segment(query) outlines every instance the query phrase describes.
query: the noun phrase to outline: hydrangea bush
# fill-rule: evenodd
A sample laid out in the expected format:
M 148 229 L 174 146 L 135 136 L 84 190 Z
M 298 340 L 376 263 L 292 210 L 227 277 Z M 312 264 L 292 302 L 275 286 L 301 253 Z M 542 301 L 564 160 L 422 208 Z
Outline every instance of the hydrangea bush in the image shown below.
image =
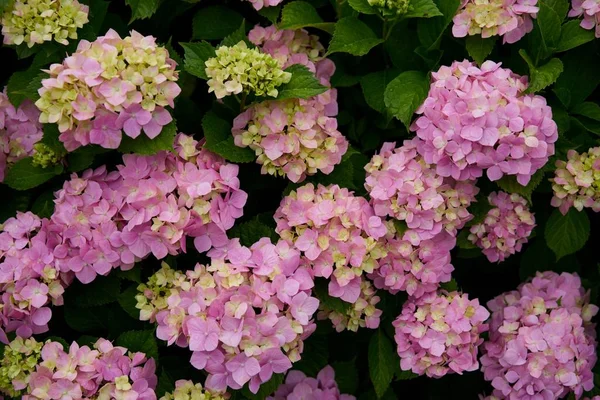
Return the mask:
M 600 400 L 597 330 L 600 278 L 598 250 L 600 218 L 600 0 L 0 0 L 0 60 L 0 349 L 0 398 L 34 400 L 388 400 L 393 399 Z

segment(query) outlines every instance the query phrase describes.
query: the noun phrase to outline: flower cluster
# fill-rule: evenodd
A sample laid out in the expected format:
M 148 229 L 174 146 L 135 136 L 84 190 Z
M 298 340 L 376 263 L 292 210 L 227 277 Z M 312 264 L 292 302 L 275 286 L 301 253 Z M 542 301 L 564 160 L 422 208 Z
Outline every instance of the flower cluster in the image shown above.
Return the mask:
M 379 266 L 379 261 L 385 254 L 385 246 L 378 240 L 386 235 L 388 229 L 379 216 L 375 216 L 372 208 L 364 198 L 355 196 L 346 189 L 335 185 L 326 186 L 319 185 L 316 189 L 313 184 L 307 184 L 294 191 L 284 198 L 274 215 L 277 225 L 276 231 L 283 239 L 302 252 L 317 277 L 331 278 L 329 285 L 329 294 L 350 303 L 355 303 L 361 294 L 361 275 L 374 272 Z
M 520 251 L 523 244 L 527 243 L 528 239 L 535 225 L 535 215 L 530 211 L 526 200 L 518 194 L 511 194 L 503 192 L 492 192 L 488 198 L 491 208 L 482 222 L 471 226 L 468 238 L 471 242 L 480 247 L 490 262 L 502 262 L 507 257 Z
M 340 309 L 329 308 L 326 304 L 321 304 L 317 316 L 318 320 L 324 320 L 329 319 L 332 323 L 337 332 L 347 330 L 355 332 L 360 328 L 365 327 L 371 329 L 377 329 L 380 324 L 380 318 L 383 312 L 375 307 L 381 299 L 376 294 L 376 290 L 369 281 L 362 277 L 359 282 L 360 286 L 360 291 L 357 300 L 349 304 L 340 301 Z
M 41 167 L 42 168 L 46 168 L 58 164 L 62 159 L 64 155 L 56 151 L 49 146 L 41 142 L 34 145 L 34 151 L 32 159 L 32 165 Z
M 4 92 L 0 92 L 0 183 L 4 180 L 7 167 L 21 159 L 34 154 L 34 145 L 42 139 L 43 133 L 39 121 L 39 113 L 35 106 L 27 99 L 17 108 L 12 105 L 7 97 L 5 88 Z
M 380 267 L 373 273 L 369 275 L 377 289 L 384 289 L 394 294 L 401 290 L 416 298 L 437 290 L 440 284 L 451 280 L 451 274 L 454 269 L 452 265 L 450 251 L 456 246 L 456 238 L 445 232 L 438 234 L 431 239 L 421 241 L 417 246 L 406 240 L 397 237 L 397 232 L 392 222 L 387 222 L 388 234 L 385 238 L 387 254 L 379 262 Z
M 88 22 L 89 7 L 74 0 L 15 0 L 12 6 L 5 11 L 1 21 L 4 44 L 15 45 L 25 44 L 30 48 L 35 45 L 54 40 L 64 45 L 68 45 L 68 39 L 78 39 L 77 30 Z
M 20 393 L 23 400 L 62 399 L 85 399 L 90 398 L 124 400 L 130 399 L 147 400 L 156 400 L 155 389 L 157 382 L 155 371 L 155 361 L 141 352 L 131 353 L 126 348 L 113 346 L 111 342 L 105 339 L 99 339 L 92 348 L 72 343 L 67 351 L 61 343 L 48 340 L 44 343 L 39 343 L 32 339 L 25 340 L 18 338 L 7 346 L 0 368 L 0 391 L 15 397 Z
M 586 294 L 579 277 L 568 273 L 539 272 L 532 281 L 520 285 L 517 290 L 505 293 L 487 303 L 492 312 L 489 339 L 483 346 L 481 361 L 485 379 L 491 382 L 497 398 L 538 398 L 559 399 L 573 391 L 578 399 L 584 391 L 594 388 L 592 368 L 596 362 L 595 324 L 590 323 L 591 319 L 598 311 L 598 307 L 589 303 L 589 293 Z
M 170 345 L 174 343 L 192 350 L 191 364 L 198 369 L 202 369 L 209 373 L 205 385 L 208 389 L 223 392 L 226 388 L 239 389 L 248 382 L 251 390 L 256 393 L 261 384 L 269 380 L 273 373 L 284 373 L 292 367 L 292 362 L 298 361 L 303 350 L 303 340 L 317 328 L 312 319 L 320 301 L 311 296 L 311 289 L 314 285 L 310 269 L 300 266 L 300 253 L 281 240 L 275 245 L 267 238 L 262 238 L 250 248 L 242 247 L 237 240 L 232 240 L 226 247 L 211 250 L 208 254 L 212 261 L 210 265 L 196 265 L 194 269 L 183 273 L 172 271 L 166 266 L 146 284 L 137 288 L 146 299 L 137 296 L 142 319 L 149 319 L 158 323 L 157 336 Z
M 302 399 L 343 400 L 355 400 L 355 396 L 340 393 L 338 386 L 335 380 L 335 372 L 333 368 L 328 365 L 319 372 L 316 379 L 308 377 L 301 371 L 291 371 L 287 374 L 286 381 L 281 385 L 272 396 L 267 397 L 267 400 L 293 400 Z
M 233 46 L 220 46 L 216 51 L 216 56 L 208 59 L 205 63 L 208 79 L 209 93 L 214 92 L 218 100 L 232 94 L 247 93 L 253 93 L 257 96 L 264 96 L 277 97 L 278 93 L 277 87 L 290 81 L 292 73 L 283 71 L 278 62 L 270 55 L 255 48 L 249 48 L 243 40 Z
M 600 147 L 594 147 L 581 154 L 578 153 L 574 150 L 569 150 L 567 156 L 569 161 L 557 160 L 556 165 L 555 176 L 552 180 L 553 196 L 551 203 L 554 207 L 558 207 L 563 214 L 567 213 L 570 207 L 574 207 L 580 211 L 585 207 L 590 208 L 596 212 L 600 211 Z
M 526 34 L 533 30 L 533 21 L 537 16 L 539 9 L 536 5 L 539 0 L 463 0 L 461 8 L 453 20 L 454 24 L 452 31 L 455 37 L 464 37 L 468 35 L 475 35 L 479 34 L 484 38 L 498 35 L 503 36 L 503 43 L 514 43 L 518 41 Z
M 151 140 L 159 135 L 163 127 L 173 120 L 165 106 L 174 107 L 174 98 L 182 91 L 177 84 L 176 62 L 170 58 L 167 49 L 156 45 L 154 37 L 141 35 L 133 30 L 124 40 L 112 29 L 104 36 L 99 37 L 92 43 L 82 40 L 74 54 L 66 58 L 62 64 L 52 64 L 47 72 L 51 77 L 42 81 L 42 86 L 39 90 L 40 98 L 35 104 L 41 110 L 40 122 L 45 123 L 57 123 L 61 133 L 60 138 L 68 152 L 89 144 L 93 144 L 112 149 L 117 148 L 121 142 L 123 132 L 131 138 L 137 138 L 143 131 Z
M 421 116 L 410 126 L 421 140 L 418 145 L 418 150 L 428 164 L 436 164 L 437 173 L 442 176 L 451 176 L 460 181 L 480 177 L 486 168 L 488 179 L 495 181 L 506 175 L 515 175 L 520 185 L 526 185 L 534 173 L 543 166 L 554 153 L 554 143 L 558 137 L 557 125 L 552 119 L 552 111 L 543 97 L 536 95 L 524 95 L 523 91 L 527 88 L 527 80 L 491 61 L 486 61 L 479 69 L 473 62 L 453 62 L 450 67 L 444 66 L 432 74 L 433 80 L 428 97 L 417 111 Z
M 407 13 L 411 8 L 410 0 L 368 0 L 368 4 L 373 7 L 377 8 L 383 16 L 389 16 L 393 17 L 403 15 Z
M 418 299 L 411 298 L 404 304 L 401 315 L 393 322 L 398 354 L 401 359 L 400 365 L 402 370 L 412 370 L 413 373 L 438 378 L 450 373 L 460 373 L 476 370 L 479 366 L 477 359 L 478 347 L 484 341 L 479 335 L 488 330 L 488 325 L 484 323 L 490 315 L 486 308 L 480 305 L 477 299 L 469 300 L 468 295 L 455 292 L 449 293 L 443 291 L 429 293 Z
M 89 283 L 99 275 L 107 275 L 113 268 L 130 269 L 135 262 L 152 254 L 159 259 L 186 251 L 186 239 L 192 237 L 197 250 L 201 252 L 227 244 L 226 232 L 241 214 L 248 195 L 239 189 L 238 167 L 203 149 L 199 143 L 190 137 L 180 133 L 174 145 L 175 154 L 165 151 L 152 156 L 125 155 L 118 171 L 108 172 L 102 167 L 84 172 L 82 177 L 73 176 L 56 194 L 55 209 L 51 219 L 41 221 L 31 213 L 21 214 L 5 223 L 0 238 L 1 327 L 25 337 L 46 331 L 51 312 L 46 305 L 51 300 L 54 305 L 62 305 L 63 287 L 72 280 L 73 275 L 83 283 Z
M 286 176 L 293 182 L 303 181 L 307 175 L 313 175 L 319 171 L 329 175 L 340 161 L 348 148 L 348 142 L 338 130 L 336 116 L 338 112 L 336 89 L 330 89 L 324 93 L 307 99 L 294 99 L 275 101 L 266 101 L 252 106 L 235 119 L 232 131 L 236 146 L 249 147 L 255 152 L 263 174 Z M 313 72 L 323 85 L 330 86 L 329 82 L 335 70 L 335 66 L 332 61 L 323 57 L 324 49 L 316 36 L 310 35 L 305 30 L 278 30 L 272 26 L 267 28 L 255 27 L 249 34 L 250 40 L 276 59 L 283 68 L 293 64 L 304 65 Z
M 406 141 L 401 147 L 395 148 L 395 143 L 385 143 L 382 148 L 365 167 L 367 174 L 365 186 L 370 195 L 375 213 L 379 216 L 388 216 L 406 222 L 408 229 L 402 237 L 410 241 L 417 246 L 421 240 L 427 240 L 444 231 L 454 236 L 460 228 L 473 217 L 467 209 L 479 191 L 472 181 L 457 182 L 453 178 L 440 176 L 432 165 L 427 164 L 417 151 L 418 139 Z
M 205 388 L 199 383 L 195 384 L 191 381 L 187 380 L 179 380 L 175 382 L 175 390 L 171 393 L 167 393 L 159 399 L 162 400 L 226 400 L 231 396 L 227 393 L 215 392 Z
M 260 10 L 264 7 L 270 7 L 279 5 L 283 0 L 248 0 L 253 6 L 256 10 Z
M 582 28 L 590 30 L 595 30 L 595 34 L 596 38 L 600 38 L 600 1 L 596 0 L 572 0 L 571 5 L 572 7 L 568 15 L 570 17 L 584 17 L 580 24 Z

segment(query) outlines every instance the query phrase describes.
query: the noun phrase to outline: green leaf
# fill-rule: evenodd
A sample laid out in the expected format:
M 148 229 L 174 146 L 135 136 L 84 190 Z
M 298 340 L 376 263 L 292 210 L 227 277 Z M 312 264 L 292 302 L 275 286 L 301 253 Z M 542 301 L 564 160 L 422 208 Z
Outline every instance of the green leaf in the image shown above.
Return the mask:
M 107 276 L 99 276 L 92 282 L 88 284 L 84 284 L 78 283 L 71 285 L 65 295 L 66 301 L 75 304 L 76 307 L 82 308 L 86 308 L 104 305 L 117 301 L 117 299 L 120 293 L 120 280 L 114 273 Z
M 122 141 L 118 150 L 123 153 L 133 153 L 145 155 L 152 155 L 164 150 L 172 151 L 175 137 L 177 133 L 177 129 L 175 121 L 173 121 L 163 127 L 161 133 L 153 139 L 148 138 L 145 133 L 140 134 L 137 138 L 133 139 L 129 136 L 123 135 Z
M 89 146 L 82 147 L 72 152 L 67 155 L 67 164 L 69 172 L 79 172 L 84 170 L 88 168 L 93 164 L 95 156 L 98 154 L 104 153 L 108 150 L 100 147 L 101 146 L 87 145 Z
M 260 385 L 259 391 L 255 394 L 249 391 L 248 387 L 246 386 L 240 391 L 246 399 L 253 400 L 262 400 L 275 392 L 284 381 L 284 374 L 273 374 L 270 380 Z
M 600 121 L 600 107 L 598 104 L 591 102 L 584 102 L 572 108 L 572 113 L 586 117 L 592 119 L 596 121 Z
M 433 0 L 411 0 L 410 4 L 411 6 L 408 11 L 403 17 L 406 18 L 430 18 L 443 15 L 438 8 Z
M 153 358 L 158 361 L 158 348 L 155 336 L 154 330 L 132 331 L 125 332 L 118 337 L 116 341 L 116 345 L 124 347 L 133 352 L 142 352 L 149 358 Z
M 284 71 L 292 73 L 292 77 L 288 83 L 281 85 L 278 89 L 278 93 L 277 100 L 300 98 L 309 98 L 321 94 L 329 89 L 325 86 L 321 85 L 320 83 L 312 72 L 308 70 L 306 66 L 299 64 L 293 64 Z
M 385 105 L 384 96 L 385 90 L 388 85 L 394 78 L 398 76 L 398 69 L 387 69 L 382 71 L 372 73 L 364 76 L 360 82 L 365 100 L 370 107 L 381 113 L 385 113 L 386 109 Z
M 228 231 L 228 238 L 240 238 L 240 243 L 245 246 L 250 246 L 259 240 L 264 237 L 270 238 L 273 243 L 276 243 L 279 237 L 275 231 L 275 229 L 260 221 L 259 217 L 257 216 L 249 221 L 237 224 Z
M 202 126 L 206 140 L 205 148 L 223 157 L 229 161 L 242 163 L 255 161 L 255 154 L 250 148 L 242 148 L 235 145 L 231 131 L 232 126 L 231 123 L 221 118 L 211 111 L 206 114 L 202 120 Z
M 243 20 L 242 15 L 230 8 L 222 5 L 216 5 L 200 9 L 194 16 L 192 26 L 192 40 L 212 40 L 221 39 L 238 29 Z
M 314 292 L 314 296 L 318 298 L 320 303 L 319 306 L 320 309 L 325 308 L 329 310 L 332 310 L 345 315 L 348 311 L 352 304 L 348 303 L 344 301 L 339 298 L 333 297 L 329 294 L 328 289 L 328 285 L 327 280 L 320 278 L 316 278 L 315 281 Z
M 410 125 L 413 115 L 417 108 L 423 103 L 427 96 L 429 89 L 429 81 L 424 73 L 419 71 L 407 71 L 402 73 L 389 83 L 385 90 L 384 99 L 386 107 L 390 110 L 391 114 L 401 121 L 408 129 Z
M 383 42 L 382 38 L 378 38 L 372 30 L 364 23 L 355 17 L 347 17 L 340 20 L 336 23 L 334 33 L 327 54 L 340 53 L 338 52 L 347 53 L 357 56 L 362 56 L 368 53 L 375 46 Z
M 562 26 L 560 39 L 556 47 L 556 52 L 563 52 L 579 46 L 591 41 L 595 39 L 594 31 L 582 28 L 580 25 L 580 20 L 572 20 L 567 22 Z
M 45 168 L 32 165 L 33 157 L 28 157 L 18 161 L 8 169 L 4 182 L 6 184 L 10 187 L 17 190 L 27 190 L 38 186 L 63 172 L 63 166 L 60 164 Z
M 137 301 L 134 297 L 139 293 L 137 289 L 138 284 L 133 284 L 125 290 L 118 296 L 117 300 L 122 309 L 131 317 L 136 320 L 140 320 L 140 310 L 136 307 Z
M 331 363 L 335 373 L 335 380 L 338 384 L 339 389 L 341 394 L 355 394 L 357 390 L 360 381 L 357 368 L 355 359 L 351 359 L 353 360 L 342 362 L 340 361 Z
M 570 108 L 577 105 L 582 102 L 593 92 L 600 82 L 600 75 L 598 72 L 598 65 L 600 65 L 600 58 L 592 42 L 588 45 L 579 47 L 561 56 L 561 60 L 564 66 L 564 70 L 554 85 L 553 90 L 565 107 Z
M 294 369 L 301 371 L 308 376 L 316 376 L 328 363 L 329 354 L 328 341 L 328 334 L 314 334 L 304 341 L 304 350 L 301 356 L 303 357 L 298 362 L 294 363 Z
M 281 5 L 277 5 L 279 6 L 263 7 L 260 11 L 259 9 L 258 14 L 264 17 L 268 20 L 273 24 L 277 24 L 281 10 Z
M 508 193 L 516 193 L 522 196 L 529 201 L 531 205 L 531 196 L 533 192 L 539 185 L 542 181 L 545 173 L 543 169 L 541 169 L 534 173 L 529 182 L 526 186 L 522 186 L 521 184 L 517 182 L 516 177 L 512 175 L 511 176 L 505 175 L 499 180 L 495 183 L 504 191 Z
M 160 0 L 125 0 L 126 4 L 130 6 L 132 10 L 132 15 L 130 23 L 136 20 L 150 18 L 157 11 L 159 6 Z
M 467 51 L 472 59 L 477 62 L 480 66 L 491 53 L 494 48 L 496 41 L 496 37 L 483 38 L 479 35 L 472 36 L 468 36 L 466 40 L 466 47 Z
M 536 21 L 539 27 L 543 44 L 548 48 L 553 48 L 558 44 L 561 34 L 561 27 L 562 19 L 554 8 L 542 1 L 539 4 L 540 11 L 538 12 Z
M 390 341 L 385 335 L 381 328 L 371 336 L 368 349 L 368 361 L 370 377 L 374 387 L 377 397 L 381 398 L 389 388 L 394 374 L 395 363 L 399 362 L 395 356 L 396 352 Z
M 348 3 L 352 8 L 360 13 L 367 14 L 377 14 L 378 10 L 369 4 L 368 0 L 348 0 Z
M 120 269 L 112 273 L 117 277 L 122 280 L 126 280 L 137 283 L 141 283 L 141 271 L 140 264 L 135 264 L 135 266 L 129 270 L 125 270 L 125 271 Z
M 32 205 L 31 210 L 34 214 L 41 218 L 51 218 L 55 206 L 54 201 L 54 190 L 49 190 L 44 192 L 39 196 L 37 198 Z
M 569 254 L 575 253 L 583 247 L 588 239 L 590 232 L 590 222 L 584 210 L 580 212 L 573 208 L 571 208 L 566 215 L 562 215 L 559 210 L 555 209 L 550 216 L 546 224 L 545 231 L 545 237 L 548 247 L 555 253 L 557 260 Z
M 68 301 L 63 308 L 65 320 L 68 326 L 75 331 L 84 333 L 96 330 L 106 329 L 107 325 L 107 321 L 103 318 L 107 316 L 106 308 L 100 307 L 89 308 L 84 312 L 79 308 Z
M 207 42 L 203 41 L 202 42 L 190 43 L 179 43 L 184 48 L 185 70 L 192 75 L 202 79 L 207 80 L 208 78 L 205 71 L 206 68 L 205 63 L 208 59 L 215 56 L 215 48 Z
M 333 32 L 333 23 L 324 22 L 314 7 L 309 3 L 305 1 L 294 1 L 287 4 L 282 11 L 281 21 L 279 25 L 279 29 L 284 29 L 295 30 L 308 27 L 312 27 L 323 30 L 330 33 Z
M 4 13 L 8 8 L 8 7 L 12 6 L 14 0 L 0 0 L 0 15 Z
M 544 65 L 539 67 L 536 67 L 524 49 L 520 49 L 519 53 L 523 59 L 527 62 L 530 70 L 530 81 L 529 86 L 525 92 L 526 93 L 535 93 L 540 91 L 556 82 L 564 69 L 563 64 L 558 58 L 554 58 Z
M 440 286 L 443 290 L 445 290 L 449 292 L 457 291 L 459 288 L 458 289 L 458 284 L 454 278 L 449 281 L 450 282 L 441 283 Z
M 226 36 L 220 44 L 222 46 L 233 46 L 237 44 L 242 41 L 246 42 L 249 48 L 254 46 L 248 39 L 246 32 L 245 24 L 245 20 L 242 20 L 241 25 L 234 31 L 230 34 Z
M 9 100 L 15 107 L 19 107 L 24 100 L 28 99 L 34 102 L 39 98 L 38 90 L 41 86 L 42 79 L 47 78 L 48 74 L 41 72 L 36 68 L 32 68 L 26 71 L 16 72 L 15 71 L 8 81 L 6 89 Z
M 426 19 L 422 19 L 418 21 L 417 31 L 420 42 L 426 50 L 431 50 L 439 47 L 443 34 L 450 24 L 458 9 L 461 3 L 461 0 L 434 0 L 442 16 Z

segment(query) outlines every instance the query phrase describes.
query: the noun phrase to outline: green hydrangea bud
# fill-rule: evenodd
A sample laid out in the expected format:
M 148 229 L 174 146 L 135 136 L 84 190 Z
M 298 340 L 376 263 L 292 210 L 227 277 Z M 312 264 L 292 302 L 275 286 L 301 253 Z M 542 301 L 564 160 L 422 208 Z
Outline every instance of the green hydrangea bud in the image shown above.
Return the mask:
M 80 3 L 76 0 L 16 0 L 11 8 L 5 11 L 1 20 L 4 43 L 18 45 L 25 43 L 30 48 L 37 44 L 53 40 L 64 45 L 68 44 L 68 39 L 77 39 L 77 29 L 83 27 L 88 21 L 89 7 Z
M 380 11 L 383 16 L 398 16 L 403 15 L 407 13 L 411 7 L 410 0 L 368 0 L 368 2 L 371 6 L 376 8 Z
M 209 93 L 214 92 L 217 98 L 220 99 L 231 94 L 238 94 L 242 92 L 254 93 L 258 96 L 266 96 L 277 97 L 278 93 L 277 87 L 290 81 L 291 73 L 283 71 L 278 61 L 268 54 L 262 53 L 256 48 L 248 48 L 245 42 L 241 41 L 233 47 L 221 46 L 216 51 L 216 56 L 205 61 L 206 73 L 208 77 Z
M 61 155 L 57 153 L 44 143 L 38 143 L 34 145 L 34 151 L 32 165 L 44 168 L 58 164 L 61 160 Z
M 137 288 L 139 293 L 135 297 L 137 302 L 136 306 L 140 311 L 140 320 L 153 320 L 154 316 L 160 311 L 167 308 L 167 300 L 175 286 L 176 282 L 183 280 L 185 275 L 173 269 L 163 261 L 161 269 L 151 276 L 146 284 L 140 284 Z
M 203 387 L 200 383 L 195 384 L 191 381 L 180 380 L 176 382 L 176 389 L 171 393 L 167 393 L 159 399 L 162 400 L 225 400 L 230 397 L 228 393 L 220 393 L 211 391 L 203 388 Z
M 44 344 L 32 338 L 26 339 L 18 337 L 5 347 L 3 357 L 0 363 L 0 392 L 4 393 L 13 398 L 20 398 L 20 391 L 15 391 L 13 383 L 20 383 L 20 386 L 26 386 L 31 374 L 35 369 L 41 357 L 41 351 Z

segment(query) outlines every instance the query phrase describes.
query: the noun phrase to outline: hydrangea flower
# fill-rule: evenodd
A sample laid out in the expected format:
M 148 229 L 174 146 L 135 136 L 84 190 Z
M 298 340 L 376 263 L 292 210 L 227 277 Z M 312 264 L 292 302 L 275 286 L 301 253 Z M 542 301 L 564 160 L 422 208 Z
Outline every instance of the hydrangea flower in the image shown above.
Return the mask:
M 38 343 L 33 338 L 25 340 L 17 338 L 7 346 L 0 369 L 0 391 L 15 397 L 20 394 L 21 400 L 70 399 L 109 399 L 124 400 L 128 399 L 149 400 L 156 400 L 155 390 L 157 383 L 154 358 L 148 359 L 144 353 L 139 352 L 133 353 L 122 347 L 113 346 L 111 342 L 105 339 L 98 339 L 92 348 L 85 346 L 80 346 L 74 341 L 67 350 L 61 343 L 49 340 L 44 343 Z
M 583 18 L 580 25 L 582 28 L 590 30 L 595 30 L 595 37 L 600 38 L 600 0 L 572 0 L 571 5 L 571 9 L 568 14 L 569 17 L 581 17 Z
M 260 10 L 264 7 L 271 7 L 279 5 L 283 0 L 248 0 L 253 6 L 256 10 Z
M 231 396 L 227 393 L 215 392 L 205 388 L 199 383 L 195 384 L 191 381 L 187 380 L 179 380 L 175 382 L 175 388 L 173 392 L 167 393 L 159 399 L 162 400 L 227 400 Z
M 12 105 L 7 97 L 5 89 L 0 95 L 0 183 L 4 180 L 6 169 L 19 160 L 34 154 L 34 145 L 41 140 L 43 135 L 41 125 L 38 121 L 39 117 L 39 112 L 33 104 L 28 100 L 24 100 L 22 104 L 17 108 Z
M 274 215 L 277 225 L 276 232 L 292 246 L 302 252 L 316 277 L 331 278 L 329 285 L 329 294 L 350 303 L 355 303 L 361 294 L 361 275 L 372 273 L 379 267 L 379 260 L 385 256 L 385 247 L 379 240 L 386 235 L 387 229 L 381 218 L 374 215 L 374 211 L 364 198 L 355 196 L 349 191 L 336 185 L 325 186 L 319 185 L 316 189 L 313 184 L 307 184 L 292 192 L 284 198 Z
M 421 240 L 431 239 L 441 232 L 447 232 L 454 236 L 460 228 L 474 216 L 467 209 L 474 200 L 479 191 L 472 181 L 459 182 L 449 177 L 444 177 L 437 173 L 435 167 L 427 164 L 417 151 L 419 139 L 404 141 L 401 147 L 395 148 L 395 143 L 385 143 L 379 153 L 375 155 L 365 167 L 367 174 L 365 186 L 370 195 L 375 214 L 379 216 L 388 216 L 406 222 L 408 229 L 402 237 L 414 245 L 418 245 Z
M 220 46 L 216 51 L 216 56 L 208 59 L 205 63 L 208 78 L 209 93 L 214 92 L 218 100 L 231 94 L 248 93 L 253 93 L 257 96 L 264 96 L 277 97 L 278 93 L 277 87 L 290 81 L 292 73 L 283 71 L 276 60 L 268 54 L 261 52 L 255 48 L 249 48 L 243 40 L 233 46 Z
M 355 400 L 354 396 L 346 394 L 341 394 L 335 379 L 335 371 L 331 366 L 327 365 L 318 374 L 316 378 L 307 377 L 302 371 L 290 371 L 287 375 L 285 382 L 279 386 L 275 393 L 271 396 L 267 397 L 267 400 L 297 400 L 302 399 L 343 400 Z
M 584 208 L 590 208 L 596 212 L 600 211 L 600 147 L 594 147 L 581 154 L 577 153 L 575 150 L 569 150 L 567 154 L 568 159 L 566 162 L 562 160 L 557 160 L 555 164 L 556 168 L 555 172 L 555 176 L 552 180 L 553 196 L 551 203 L 554 207 L 558 207 L 562 214 L 564 215 L 568 212 L 569 208 L 573 207 L 580 211 Z
M 492 192 L 488 198 L 491 208 L 482 222 L 471 226 L 468 239 L 482 250 L 490 262 L 502 262 L 510 255 L 521 251 L 522 245 L 526 243 L 535 225 L 534 213 L 530 212 L 526 199 L 515 193 L 511 194 L 503 192 Z
M 196 265 L 194 269 L 183 272 L 169 271 L 166 265 L 146 284 L 137 288 L 147 300 L 137 297 L 142 319 L 149 319 L 158 323 L 157 338 L 167 341 L 168 346 L 175 343 L 192 351 L 191 364 L 198 369 L 208 372 L 205 388 L 223 393 L 227 388 L 238 389 L 248 383 L 251 391 L 256 393 L 261 384 L 269 380 L 274 373 L 284 373 L 292 367 L 292 363 L 298 361 L 303 350 L 303 341 L 317 328 L 312 319 L 320 301 L 310 295 L 314 284 L 310 269 L 300 265 L 300 254 L 283 241 L 273 245 L 268 238 L 263 238 L 249 248 L 241 246 L 237 239 L 230 241 L 226 247 L 211 250 L 208 254 L 212 261 L 210 265 Z
M 462 0 L 462 4 L 460 10 L 453 19 L 454 24 L 452 30 L 454 37 L 464 37 L 468 35 L 476 35 L 480 34 L 483 38 L 486 38 L 498 35 L 503 37 L 503 43 L 514 43 L 518 41 L 526 34 L 533 30 L 533 21 L 537 16 L 539 9 L 537 6 L 538 0 Z
M 378 289 L 384 289 L 395 295 L 398 291 L 406 291 L 411 297 L 418 298 L 427 293 L 434 292 L 439 288 L 440 284 L 451 280 L 451 274 L 454 269 L 452 265 L 450 251 L 456 246 L 456 238 L 446 232 L 439 233 L 431 239 L 421 241 L 418 245 L 414 245 L 409 241 L 397 237 L 397 232 L 392 221 L 386 223 L 388 230 L 388 234 L 385 238 L 386 250 L 386 256 L 379 260 L 380 267 L 368 276 Z
M 468 295 L 455 292 L 442 291 L 429 293 L 417 299 L 411 298 L 404 304 L 401 314 L 393 323 L 398 354 L 401 359 L 400 365 L 402 370 L 406 371 L 410 370 L 419 375 L 425 374 L 429 377 L 439 378 L 449 373 L 461 373 L 477 370 L 479 366 L 477 358 L 478 348 L 483 341 L 480 335 L 488 330 L 488 325 L 484 323 L 490 315 L 486 308 L 480 305 L 477 299 L 469 300 Z
M 377 8 L 383 16 L 388 16 L 392 17 L 399 16 L 406 14 L 412 7 L 409 0 L 368 0 L 368 4 L 373 7 Z
M 1 22 L 5 45 L 16 45 L 25 44 L 30 48 L 35 45 L 54 40 L 62 45 L 68 45 L 68 39 L 78 39 L 77 30 L 88 22 L 89 7 L 74 0 L 15 0 L 2 16 Z
M 557 125 L 552 119 L 552 111 L 542 96 L 522 93 L 527 87 L 527 78 L 519 76 L 491 61 L 485 61 L 480 68 L 466 60 L 462 62 L 454 62 L 450 67 L 444 66 L 432 74 L 433 80 L 428 97 L 417 111 L 421 116 L 414 121 L 411 128 L 421 140 L 418 145 L 418 152 L 424 156 L 425 163 L 436 164 L 436 170 L 439 175 L 456 179 L 461 181 L 480 177 L 485 169 L 489 179 L 495 181 L 506 175 L 515 175 L 520 185 L 526 185 L 534 173 L 543 166 L 554 153 L 554 144 L 558 137 Z
M 43 143 L 38 143 L 34 145 L 34 151 L 32 161 L 32 165 L 41 167 L 46 168 L 58 164 L 62 159 L 62 154 L 56 152 L 49 146 Z
M 491 382 L 496 398 L 540 398 L 555 399 L 564 397 L 572 391 L 577 398 L 594 387 L 592 368 L 597 362 L 595 325 L 589 321 L 598 313 L 598 307 L 589 303 L 589 293 L 585 292 L 578 275 L 567 273 L 539 272 L 533 280 L 522 284 L 514 291 L 504 293 L 487 303 L 492 313 L 489 338 L 483 345 L 481 361 L 485 379 Z
M 355 332 L 360 328 L 377 329 L 380 324 L 381 310 L 375 307 L 381 301 L 380 297 L 376 295 L 376 290 L 371 283 L 362 276 L 359 281 L 359 294 L 357 299 L 350 304 L 341 303 L 346 307 L 345 312 L 335 309 L 331 309 L 324 304 L 320 305 L 317 317 L 320 320 L 324 320 L 329 319 L 337 332 L 347 330 Z
M 61 133 L 60 138 L 68 152 L 92 143 L 112 150 L 121 144 L 122 132 L 132 138 L 137 138 L 142 132 L 152 140 L 159 135 L 163 127 L 173 120 L 166 107 L 174 107 L 174 99 L 182 91 L 177 84 L 176 62 L 170 58 L 167 49 L 156 45 L 154 37 L 141 35 L 133 30 L 124 40 L 112 29 L 104 36 L 98 37 L 94 42 L 80 41 L 76 52 L 64 60 L 62 64 L 52 64 L 46 72 L 51 76 L 43 81 L 39 91 L 40 98 L 35 104 L 41 110 L 40 123 L 57 123 Z

